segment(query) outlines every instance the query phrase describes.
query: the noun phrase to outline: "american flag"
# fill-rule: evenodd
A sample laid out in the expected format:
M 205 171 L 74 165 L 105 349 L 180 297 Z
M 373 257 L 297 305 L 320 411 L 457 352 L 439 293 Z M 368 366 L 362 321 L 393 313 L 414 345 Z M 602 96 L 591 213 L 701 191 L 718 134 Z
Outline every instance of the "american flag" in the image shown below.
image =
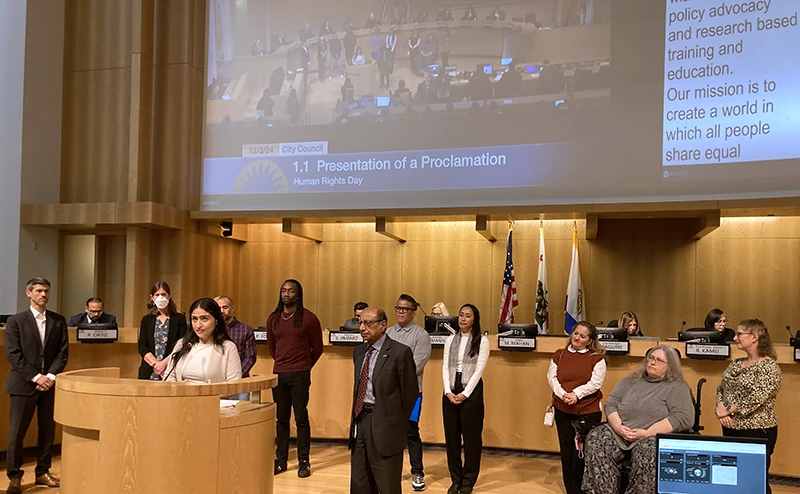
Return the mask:
M 499 324 L 514 323 L 514 308 L 518 306 L 514 272 L 512 257 L 512 232 L 509 230 L 507 249 L 506 263 L 503 278 Z

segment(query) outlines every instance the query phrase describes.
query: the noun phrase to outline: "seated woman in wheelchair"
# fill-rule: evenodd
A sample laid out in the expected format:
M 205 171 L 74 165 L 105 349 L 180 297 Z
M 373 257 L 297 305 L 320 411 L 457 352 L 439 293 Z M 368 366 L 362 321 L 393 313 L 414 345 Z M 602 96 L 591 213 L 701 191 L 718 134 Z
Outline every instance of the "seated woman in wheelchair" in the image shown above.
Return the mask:
M 630 451 L 631 466 L 626 494 L 650 493 L 655 492 L 656 458 L 655 435 L 659 433 L 686 432 L 691 430 L 695 412 L 690 389 L 683 377 L 680 360 L 676 350 L 666 345 L 659 345 L 648 351 L 640 369 L 622 379 L 613 390 L 604 407 L 608 422 L 593 429 L 587 436 L 585 446 L 586 463 L 582 488 L 587 494 L 614 494 L 618 493 L 621 474 L 620 465 L 625 458 L 626 451 Z

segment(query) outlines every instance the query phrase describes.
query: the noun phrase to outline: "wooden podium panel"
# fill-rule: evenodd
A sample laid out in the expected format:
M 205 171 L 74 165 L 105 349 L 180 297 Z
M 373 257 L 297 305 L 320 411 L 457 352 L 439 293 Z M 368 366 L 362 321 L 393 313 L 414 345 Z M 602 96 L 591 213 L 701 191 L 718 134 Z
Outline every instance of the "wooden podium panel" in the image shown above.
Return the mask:
M 275 376 L 258 376 L 227 383 L 211 384 L 169 383 L 118 378 L 119 368 L 102 368 L 62 373 L 57 380 L 55 420 L 63 425 L 61 493 L 110 492 L 147 493 L 151 492 L 234 493 L 272 493 L 272 477 L 271 466 L 274 459 L 275 404 L 241 402 L 233 408 L 220 408 L 220 396 L 271 388 L 277 380 Z

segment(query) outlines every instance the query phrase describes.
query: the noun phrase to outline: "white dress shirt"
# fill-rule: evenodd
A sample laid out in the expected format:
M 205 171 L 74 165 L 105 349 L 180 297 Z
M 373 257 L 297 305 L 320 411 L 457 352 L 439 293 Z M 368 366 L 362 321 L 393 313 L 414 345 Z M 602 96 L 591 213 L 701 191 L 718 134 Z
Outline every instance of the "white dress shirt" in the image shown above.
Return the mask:
M 41 313 L 31 305 L 30 309 L 36 321 L 38 330 L 42 344 L 43 349 L 44 347 L 46 331 L 46 315 Z M 31 380 L 36 383 L 43 374 L 39 373 Z M 53 373 L 49 373 L 45 375 L 50 379 L 54 381 L 56 377 Z

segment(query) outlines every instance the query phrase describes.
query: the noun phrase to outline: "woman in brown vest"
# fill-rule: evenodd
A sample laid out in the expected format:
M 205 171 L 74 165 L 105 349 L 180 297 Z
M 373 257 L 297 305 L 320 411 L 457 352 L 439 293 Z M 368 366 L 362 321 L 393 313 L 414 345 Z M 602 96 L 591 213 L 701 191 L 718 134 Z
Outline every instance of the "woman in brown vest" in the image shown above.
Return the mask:
M 590 322 L 582 321 L 576 324 L 565 348 L 554 353 L 547 375 L 548 382 L 553 391 L 553 403 L 560 447 L 563 479 L 567 494 L 580 494 L 584 468 L 582 449 L 583 437 L 591 427 L 601 422 L 602 414 L 600 403 L 602 396 L 600 389 L 604 381 L 606 373 L 605 349 L 599 342 L 597 329 Z

